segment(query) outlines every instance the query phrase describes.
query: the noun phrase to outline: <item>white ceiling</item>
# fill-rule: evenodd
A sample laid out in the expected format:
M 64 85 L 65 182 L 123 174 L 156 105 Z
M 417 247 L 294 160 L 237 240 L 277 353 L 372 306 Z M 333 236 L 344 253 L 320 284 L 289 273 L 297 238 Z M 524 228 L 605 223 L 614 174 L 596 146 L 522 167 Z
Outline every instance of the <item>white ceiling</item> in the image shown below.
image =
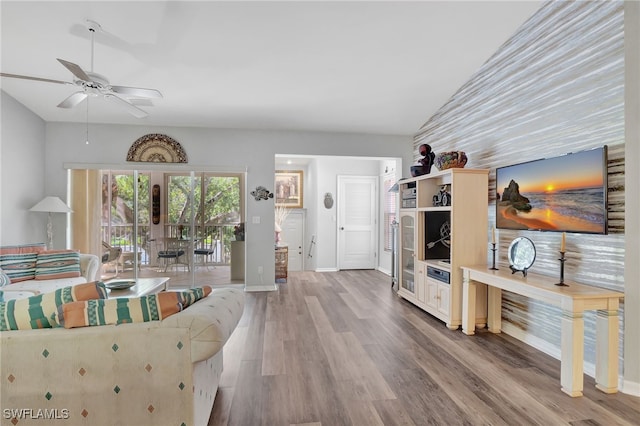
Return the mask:
M 149 125 L 256 129 L 278 129 L 408 135 L 412 135 L 541 5 L 541 1 L 443 1 L 333 2 L 154 1 L 128 2 L 115 1 L 1 1 L 1 72 L 72 81 L 72 74 L 55 59 L 60 58 L 77 64 L 91 72 L 91 51 L 86 19 L 97 21 L 104 31 L 95 35 L 94 71 L 107 77 L 111 84 L 159 89 L 165 97 L 144 108 L 151 115 L 140 120 L 101 98 L 90 98 L 88 119 L 93 123 L 145 124 Z M 55 106 L 77 89 L 71 86 L 2 77 L 0 88 L 48 122 L 86 122 L 86 101 L 71 110 Z

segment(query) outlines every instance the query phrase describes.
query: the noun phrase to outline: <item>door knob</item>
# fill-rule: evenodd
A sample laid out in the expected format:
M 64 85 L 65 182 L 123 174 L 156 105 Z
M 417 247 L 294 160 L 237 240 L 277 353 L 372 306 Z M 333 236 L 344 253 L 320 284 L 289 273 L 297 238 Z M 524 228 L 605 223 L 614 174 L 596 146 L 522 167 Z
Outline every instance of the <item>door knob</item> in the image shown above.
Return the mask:
M 344 227 L 340 227 L 340 230 L 344 230 Z

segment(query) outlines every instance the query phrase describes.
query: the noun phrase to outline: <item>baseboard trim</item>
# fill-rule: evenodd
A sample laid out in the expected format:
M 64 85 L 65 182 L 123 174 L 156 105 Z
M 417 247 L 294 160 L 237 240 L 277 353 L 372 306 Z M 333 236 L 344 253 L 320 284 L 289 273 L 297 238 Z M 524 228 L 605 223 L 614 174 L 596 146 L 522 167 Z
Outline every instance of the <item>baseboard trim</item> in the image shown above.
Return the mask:
M 278 289 L 277 285 L 276 284 L 268 285 L 244 285 L 245 292 L 252 292 L 273 291 L 277 291 Z
M 336 268 L 317 268 L 316 267 L 315 272 L 338 272 L 338 269 Z
M 636 382 L 633 382 L 629 380 L 622 380 L 622 385 L 620 389 L 621 392 L 630 395 L 640 397 L 640 383 Z
M 544 340 L 525 332 L 522 330 L 504 321 L 502 323 L 502 331 L 507 334 L 531 346 L 556 359 L 561 360 L 561 350 L 559 347 L 555 346 Z M 585 374 L 589 375 L 590 377 L 595 378 L 595 364 L 587 362 L 584 362 L 583 369 Z
M 380 272 L 383 273 L 388 276 L 391 276 L 391 271 L 385 268 L 379 267 L 375 269 Z

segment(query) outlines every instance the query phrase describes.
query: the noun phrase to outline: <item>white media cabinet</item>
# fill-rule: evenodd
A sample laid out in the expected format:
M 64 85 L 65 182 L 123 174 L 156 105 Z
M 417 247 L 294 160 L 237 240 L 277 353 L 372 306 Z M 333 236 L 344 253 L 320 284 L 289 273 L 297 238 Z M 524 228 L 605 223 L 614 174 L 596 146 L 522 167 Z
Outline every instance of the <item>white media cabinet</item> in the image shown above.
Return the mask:
M 399 184 L 399 248 L 398 295 L 419 307 L 444 322 L 449 329 L 456 329 L 462 325 L 462 277 L 461 266 L 479 264 L 487 261 L 488 240 L 488 170 L 453 168 L 417 177 L 401 180 Z M 434 206 L 434 196 L 438 195 L 445 185 L 450 195 L 450 206 Z M 486 292 L 484 297 L 478 293 L 476 312 L 486 314 Z M 482 318 L 478 318 L 477 325 L 486 324 L 486 315 Z

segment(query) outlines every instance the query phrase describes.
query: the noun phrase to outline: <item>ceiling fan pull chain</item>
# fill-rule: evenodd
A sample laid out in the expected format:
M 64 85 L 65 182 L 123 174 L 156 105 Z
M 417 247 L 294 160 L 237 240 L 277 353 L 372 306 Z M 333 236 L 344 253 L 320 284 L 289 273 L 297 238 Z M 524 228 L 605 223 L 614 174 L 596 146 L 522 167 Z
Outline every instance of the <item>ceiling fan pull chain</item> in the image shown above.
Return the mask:
M 93 74 L 94 70 L 94 41 L 95 29 L 92 27 L 90 27 L 89 30 L 91 34 L 91 71 Z
M 87 97 L 86 100 L 86 139 L 85 144 L 88 145 L 89 145 L 89 97 Z

